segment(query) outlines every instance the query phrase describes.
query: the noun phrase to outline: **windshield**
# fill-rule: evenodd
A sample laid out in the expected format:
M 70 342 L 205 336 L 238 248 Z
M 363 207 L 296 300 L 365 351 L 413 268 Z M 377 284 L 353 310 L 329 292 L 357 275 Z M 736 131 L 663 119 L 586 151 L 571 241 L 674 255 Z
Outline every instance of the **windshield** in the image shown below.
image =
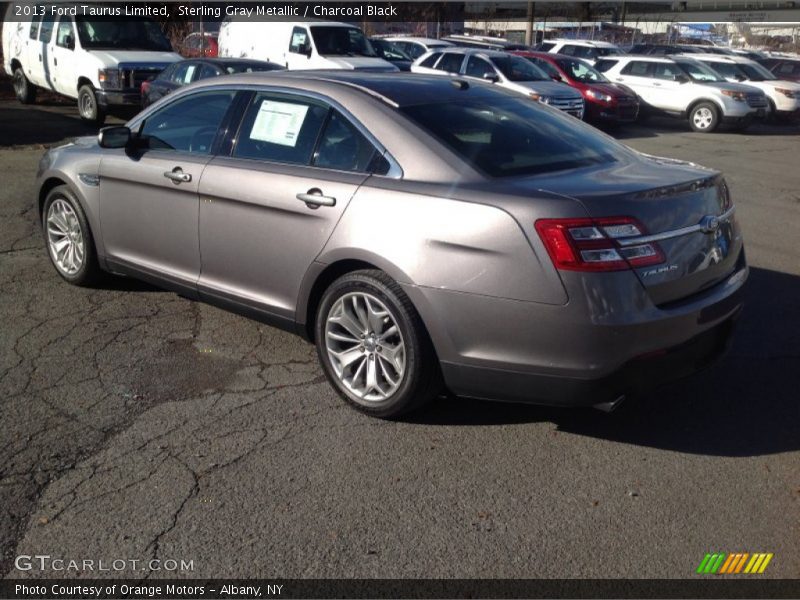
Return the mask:
M 380 57 L 392 61 L 412 61 L 411 57 L 397 47 L 393 44 L 384 40 L 377 40 L 370 40 L 371 45 Z
M 578 81 L 588 83 L 592 83 L 609 82 L 607 78 L 594 68 L 581 60 L 569 59 L 559 59 L 557 63 L 570 77 Z
M 680 62 L 676 61 L 676 63 L 693 81 L 704 82 L 722 82 L 726 80 L 712 69 L 697 62 L 681 61 Z
M 614 162 L 630 152 L 624 147 L 593 128 L 559 112 L 523 98 L 515 98 L 493 94 L 490 98 L 454 102 L 406 106 L 401 109 L 405 115 L 443 142 L 470 165 L 493 177 L 538 174 Z
M 312 26 L 310 30 L 318 53 L 323 56 L 358 56 L 377 57 L 376 53 L 362 31 L 354 27 L 322 26 Z
M 164 35 L 159 25 L 152 21 L 145 19 L 127 19 L 123 21 L 112 18 L 85 17 L 77 16 L 76 21 L 77 31 L 81 46 L 85 49 L 116 49 L 158 51 L 172 51 L 171 45 Z
M 498 68 L 509 81 L 517 82 L 549 80 L 549 78 L 545 72 L 529 61 L 519 57 L 508 55 L 510 56 L 494 57 L 491 58 L 492 63 Z

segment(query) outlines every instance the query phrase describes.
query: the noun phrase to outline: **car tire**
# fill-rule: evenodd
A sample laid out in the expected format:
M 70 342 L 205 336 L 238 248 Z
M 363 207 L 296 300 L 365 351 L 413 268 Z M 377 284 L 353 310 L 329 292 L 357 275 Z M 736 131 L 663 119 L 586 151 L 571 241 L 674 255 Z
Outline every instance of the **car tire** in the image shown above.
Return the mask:
M 101 273 L 90 227 L 80 204 L 68 186 L 62 185 L 54 188 L 49 192 L 45 200 L 42 213 L 42 227 L 49 258 L 58 274 L 66 281 L 77 286 L 90 286 L 100 281 Z
M 106 115 L 105 109 L 99 104 L 96 92 L 92 86 L 87 84 L 80 87 L 78 93 L 78 97 L 77 102 L 79 114 L 82 120 L 89 123 L 100 125 L 104 123 Z
M 710 102 L 700 102 L 691 109 L 688 117 L 689 125 L 693 131 L 703 133 L 710 133 L 716 130 L 720 121 L 719 111 L 716 105 Z
M 412 303 L 397 283 L 384 272 L 377 270 L 361 270 L 346 274 L 334 281 L 323 294 L 316 314 L 315 337 L 318 355 L 327 379 L 344 400 L 361 412 L 376 417 L 389 419 L 398 417 L 418 408 L 438 395 L 442 387 L 438 360 L 424 324 Z
M 35 102 L 37 89 L 27 78 L 22 68 L 19 67 L 13 71 L 13 84 L 15 95 L 18 101 L 23 104 L 30 104 Z

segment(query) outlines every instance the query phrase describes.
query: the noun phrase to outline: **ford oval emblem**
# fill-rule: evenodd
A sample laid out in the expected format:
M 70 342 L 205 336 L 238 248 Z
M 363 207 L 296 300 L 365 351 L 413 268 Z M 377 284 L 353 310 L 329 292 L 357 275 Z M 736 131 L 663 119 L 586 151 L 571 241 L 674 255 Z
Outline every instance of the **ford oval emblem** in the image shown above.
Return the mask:
M 703 218 L 700 223 L 700 227 L 704 233 L 713 233 L 719 229 L 720 223 L 719 218 L 715 216 L 710 215 Z

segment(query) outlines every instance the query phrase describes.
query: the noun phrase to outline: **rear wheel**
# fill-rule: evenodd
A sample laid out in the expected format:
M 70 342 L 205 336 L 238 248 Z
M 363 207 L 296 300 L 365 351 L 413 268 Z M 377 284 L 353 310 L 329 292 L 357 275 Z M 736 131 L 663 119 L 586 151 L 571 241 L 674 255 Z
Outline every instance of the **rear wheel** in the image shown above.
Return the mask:
M 707 102 L 701 102 L 692 108 L 689 114 L 689 124 L 693 131 L 704 133 L 709 133 L 714 131 L 717 127 L 719 123 L 719 112 L 717 108 L 713 103 Z
M 81 206 L 67 186 L 63 185 L 50 190 L 43 207 L 42 226 L 51 262 L 61 277 L 73 285 L 87 286 L 96 282 L 101 274 L 89 225 Z
M 34 102 L 36 97 L 36 88 L 26 77 L 22 68 L 18 66 L 13 73 L 13 87 L 17 100 L 23 104 L 29 104 Z
M 323 295 L 316 317 L 315 335 L 318 354 L 327 378 L 340 395 L 359 411 L 381 418 L 394 418 L 415 409 L 436 396 L 441 388 L 438 361 L 421 319 L 408 298 L 396 282 L 379 270 L 362 270 L 347 274 L 334 281 Z
M 96 92 L 92 86 L 87 84 L 79 88 L 77 104 L 80 116 L 82 120 L 95 124 L 100 125 L 104 123 L 106 114 L 104 109 L 100 105 L 98 101 Z

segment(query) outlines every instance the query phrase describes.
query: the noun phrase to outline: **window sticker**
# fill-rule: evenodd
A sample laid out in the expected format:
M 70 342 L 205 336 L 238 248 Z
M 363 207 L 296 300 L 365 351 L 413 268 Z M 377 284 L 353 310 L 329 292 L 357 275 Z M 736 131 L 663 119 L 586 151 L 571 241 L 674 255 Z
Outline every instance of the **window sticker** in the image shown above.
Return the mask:
M 282 102 L 263 100 L 260 107 L 249 137 L 253 139 L 286 146 L 296 147 L 299 132 L 304 122 L 309 107 L 305 105 Z
M 184 83 L 189 84 L 187 83 L 191 83 L 196 67 L 196 65 L 190 65 L 187 69 L 186 73 L 184 77 Z

